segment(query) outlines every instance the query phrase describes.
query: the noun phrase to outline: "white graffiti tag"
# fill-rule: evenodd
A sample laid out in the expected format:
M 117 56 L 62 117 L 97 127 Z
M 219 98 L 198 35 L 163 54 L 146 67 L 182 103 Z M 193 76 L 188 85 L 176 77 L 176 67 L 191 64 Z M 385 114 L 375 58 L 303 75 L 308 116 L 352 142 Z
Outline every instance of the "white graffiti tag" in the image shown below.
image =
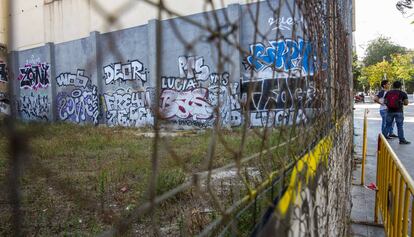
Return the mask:
M 194 57 L 180 56 L 178 60 L 179 61 L 179 65 L 180 77 L 189 79 L 194 78 L 198 80 L 204 81 L 208 79 L 210 74 L 210 70 L 208 66 L 204 65 L 204 61 L 203 57 L 199 57 L 199 58 Z
M 105 83 L 108 84 L 113 83 L 116 81 L 125 81 L 140 80 L 143 86 L 146 81 L 147 83 L 147 74 L 146 70 L 141 62 L 137 60 L 133 60 L 126 64 L 116 63 L 109 65 L 108 65 L 103 68 L 104 72 Z
M 82 87 L 86 87 L 89 78 L 84 75 L 85 70 L 78 69 L 76 74 L 66 73 L 61 73 L 56 79 L 58 87 L 59 86 L 71 86 Z
M 129 90 L 119 89 L 115 93 L 111 94 L 104 94 L 105 101 L 107 113 L 106 115 L 108 126 L 121 126 L 128 127 L 133 126 L 133 127 L 153 125 L 154 119 L 150 108 L 151 100 L 151 96 L 150 94 L 151 88 L 147 88 L 147 91 L 130 92 Z

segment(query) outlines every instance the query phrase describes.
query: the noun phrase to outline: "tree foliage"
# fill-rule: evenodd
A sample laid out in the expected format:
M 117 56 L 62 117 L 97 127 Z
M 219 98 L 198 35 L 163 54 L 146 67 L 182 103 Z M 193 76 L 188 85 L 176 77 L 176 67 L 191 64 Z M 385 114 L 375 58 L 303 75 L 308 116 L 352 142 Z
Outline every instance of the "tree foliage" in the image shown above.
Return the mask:
M 362 72 L 363 74 L 367 79 L 370 88 L 375 88 L 379 87 L 382 80 L 386 78 L 390 80 L 390 79 L 395 78 L 395 74 L 393 69 L 392 64 L 387 61 L 384 61 L 377 63 L 364 68 Z
M 406 82 L 412 81 L 414 76 L 414 68 L 413 63 L 414 53 L 409 53 L 405 54 L 392 54 L 390 62 L 386 61 L 382 61 L 372 65 L 362 68 L 361 76 L 359 78 L 359 83 L 363 85 L 368 86 L 372 89 L 376 89 L 380 87 L 381 80 L 386 79 L 392 82 L 398 80 Z
M 402 80 L 409 81 L 413 80 L 414 73 L 414 69 L 413 64 L 414 53 L 407 53 L 409 54 L 399 55 L 401 54 L 392 55 L 392 62 L 393 70 L 397 79 Z
M 390 62 L 391 60 L 391 55 L 394 54 L 403 54 L 407 52 L 406 48 L 399 45 L 397 45 L 391 42 L 390 38 L 385 37 L 383 36 L 379 36 L 379 37 L 371 41 L 370 42 L 366 50 L 366 55 L 364 59 L 363 60 L 365 66 L 370 66 L 382 61 L 383 61 L 384 57 L 386 61 Z
M 353 81 L 354 89 L 358 90 L 356 91 L 361 91 L 363 88 L 363 84 L 360 83 L 359 79 L 361 75 L 362 71 L 361 72 L 362 68 L 358 60 L 358 56 L 357 55 L 354 51 L 353 54 L 352 69 L 353 77 Z

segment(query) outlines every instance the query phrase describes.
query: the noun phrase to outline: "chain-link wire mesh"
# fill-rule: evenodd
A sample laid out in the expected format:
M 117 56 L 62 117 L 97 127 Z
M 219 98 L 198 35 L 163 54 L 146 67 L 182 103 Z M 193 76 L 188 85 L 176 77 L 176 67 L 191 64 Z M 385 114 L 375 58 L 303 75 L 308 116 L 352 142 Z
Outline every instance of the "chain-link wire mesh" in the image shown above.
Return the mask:
M 22 60 L 33 52 L 9 52 L 8 71 L 11 113 L 2 122 L 2 154 L 7 154 L 0 162 L 2 187 L 1 202 L 1 234 L 14 236 L 33 235 L 166 236 L 302 236 L 315 235 L 320 236 L 347 235 L 347 220 L 349 213 L 350 160 L 352 145 L 350 43 L 350 1 L 302 1 L 298 0 L 264 1 L 226 5 L 224 1 L 205 1 L 199 14 L 181 16 L 162 1 L 131 1 L 112 12 L 106 12 L 99 1 L 90 1 L 90 5 L 107 23 L 107 29 L 123 29 L 117 19 L 133 9 L 135 4 L 143 4 L 157 8 L 158 19 L 149 21 L 147 26 L 95 35 L 87 61 L 79 58 L 77 78 L 91 72 L 87 82 L 78 87 L 71 87 L 72 98 L 61 88 L 67 85 L 58 66 L 35 63 L 22 65 Z M 68 142 L 62 137 L 69 136 L 76 141 L 78 135 L 59 133 L 61 124 L 23 123 L 32 120 L 65 121 L 81 125 L 69 128 L 87 136 L 99 130 L 104 143 L 108 143 L 108 150 L 97 139 L 94 150 L 80 160 L 76 151 L 88 153 L 83 145 L 86 141 Z M 44 47 L 55 62 L 71 56 L 61 43 Z M 41 110 L 42 79 L 49 80 L 50 111 Z M 48 157 L 48 138 L 64 140 L 58 145 L 66 148 Z M 30 81 L 42 67 L 51 77 L 39 77 L 39 82 L 33 86 Z M 147 59 L 132 60 L 129 51 L 148 54 Z M 132 133 L 136 135 L 130 147 L 119 145 L 127 142 L 124 136 Z M 143 32 L 149 36 L 144 44 L 138 37 Z M 76 98 L 84 98 L 87 102 L 77 103 Z M 141 156 L 135 156 L 135 149 L 140 149 Z M 102 124 L 110 128 L 89 126 Z M 129 65 L 130 72 L 124 70 L 124 65 Z M 26 104 L 30 96 L 36 99 Z M 132 110 L 141 112 L 136 117 Z

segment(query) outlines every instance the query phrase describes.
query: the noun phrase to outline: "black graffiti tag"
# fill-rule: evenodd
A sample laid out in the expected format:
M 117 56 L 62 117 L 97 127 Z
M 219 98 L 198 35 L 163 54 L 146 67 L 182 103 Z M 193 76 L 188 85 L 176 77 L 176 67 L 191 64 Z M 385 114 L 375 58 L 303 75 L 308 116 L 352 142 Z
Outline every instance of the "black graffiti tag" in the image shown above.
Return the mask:
M 49 64 L 45 63 L 40 63 L 36 65 L 28 64 L 24 66 L 26 67 L 20 68 L 20 73 L 18 78 L 21 82 L 20 83 L 20 87 L 26 89 L 33 89 L 44 88 L 48 86 L 49 84 L 49 68 L 50 68 Z

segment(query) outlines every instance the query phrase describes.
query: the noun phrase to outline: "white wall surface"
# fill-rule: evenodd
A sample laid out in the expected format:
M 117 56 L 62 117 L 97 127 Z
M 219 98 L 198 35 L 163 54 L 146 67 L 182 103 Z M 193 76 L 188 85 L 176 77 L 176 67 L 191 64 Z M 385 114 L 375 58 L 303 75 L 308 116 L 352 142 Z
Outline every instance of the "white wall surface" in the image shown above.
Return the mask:
M 145 24 L 152 19 L 158 18 L 158 8 L 155 0 L 138 1 L 132 0 L 21 0 L 0 0 L 1 5 L 0 30 L 0 42 L 6 42 L 6 35 L 5 31 L 7 12 L 7 7 L 4 7 L 7 1 L 11 2 L 12 41 L 8 45 L 9 50 L 21 50 L 36 47 L 49 42 L 59 43 L 89 36 L 89 32 L 96 31 L 103 33 L 128 28 Z M 178 15 L 188 15 L 210 10 L 222 8 L 230 4 L 237 3 L 243 4 L 249 2 L 254 2 L 247 0 L 213 0 L 214 7 L 210 5 L 206 5 L 204 0 L 164 0 L 167 9 L 171 10 L 172 15 L 164 13 L 162 19 L 174 18 Z M 113 24 L 110 24 L 108 19 L 114 19 Z

